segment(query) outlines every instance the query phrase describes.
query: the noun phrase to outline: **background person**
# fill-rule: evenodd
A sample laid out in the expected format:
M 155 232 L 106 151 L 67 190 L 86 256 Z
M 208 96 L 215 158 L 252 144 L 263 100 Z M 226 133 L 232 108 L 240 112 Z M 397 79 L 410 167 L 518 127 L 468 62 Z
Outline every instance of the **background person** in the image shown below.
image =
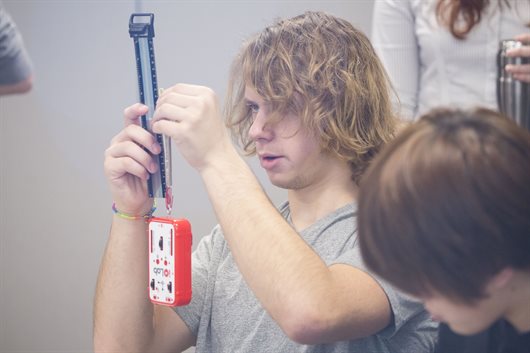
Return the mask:
M 466 108 L 480 106 L 497 109 L 496 83 L 497 79 L 497 55 L 500 40 L 517 38 L 527 44 L 524 48 L 515 50 L 509 55 L 530 57 L 530 0 L 376 0 L 374 5 L 371 40 L 388 73 L 401 103 L 401 117 L 407 120 L 413 120 L 434 107 L 447 106 Z M 519 65 L 508 68 L 522 81 L 530 82 L 530 65 Z

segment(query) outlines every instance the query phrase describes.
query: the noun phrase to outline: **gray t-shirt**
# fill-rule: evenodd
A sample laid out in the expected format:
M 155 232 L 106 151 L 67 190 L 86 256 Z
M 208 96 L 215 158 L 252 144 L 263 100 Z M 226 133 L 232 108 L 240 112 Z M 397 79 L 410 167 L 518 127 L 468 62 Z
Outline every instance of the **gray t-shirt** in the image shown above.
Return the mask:
M 4 9 L 0 2 L 0 85 L 14 84 L 25 80 L 30 74 L 32 70 L 32 65 L 23 43 L 22 38 L 15 24 L 9 15 Z
M 210 235 L 202 239 L 192 257 L 193 272 L 192 277 L 193 294 L 191 303 L 187 306 L 174 308 L 197 338 L 196 352 L 349 352 L 370 353 L 399 352 L 403 353 L 432 352 L 436 336 L 437 324 L 430 320 L 428 315 L 421 304 L 408 298 L 381 280 L 376 279 L 385 291 L 392 306 L 393 320 L 391 324 L 376 335 L 356 340 L 317 345 L 301 345 L 289 339 L 261 305 L 245 282 L 236 265 L 219 226 L 217 226 Z M 366 271 L 357 245 L 356 224 L 356 204 L 350 204 L 335 211 L 315 223 L 300 234 L 328 265 L 338 263 L 347 264 Z M 289 206 L 286 202 L 280 209 L 283 216 L 289 220 Z

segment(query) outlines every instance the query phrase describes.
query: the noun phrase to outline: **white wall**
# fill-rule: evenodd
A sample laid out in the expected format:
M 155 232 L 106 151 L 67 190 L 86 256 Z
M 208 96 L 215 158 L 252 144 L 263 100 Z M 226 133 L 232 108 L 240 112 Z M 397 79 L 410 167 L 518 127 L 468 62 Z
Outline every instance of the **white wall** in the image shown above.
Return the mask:
M 34 62 L 36 78 L 33 91 L 26 95 L 0 97 L 0 352 L 91 352 L 92 302 L 99 263 L 104 249 L 111 219 L 111 200 L 102 171 L 103 153 L 110 140 L 121 128 L 123 108 L 137 100 L 136 75 L 132 40 L 128 37 L 128 18 L 131 13 L 140 10 L 155 13 L 155 48 L 160 87 L 167 87 L 178 81 L 206 85 L 216 90 L 222 100 L 230 63 L 242 40 L 279 17 L 292 16 L 310 9 L 327 11 L 348 19 L 368 34 L 372 7 L 371 0 L 322 1 L 151 1 L 43 0 L 3 1 L 4 5 L 18 24 Z M 188 218 L 192 224 L 195 244 L 217 223 L 198 175 L 175 152 L 173 178 L 175 190 L 174 215 Z M 251 163 L 275 204 L 284 199 L 284 192 L 272 188 L 256 164 Z

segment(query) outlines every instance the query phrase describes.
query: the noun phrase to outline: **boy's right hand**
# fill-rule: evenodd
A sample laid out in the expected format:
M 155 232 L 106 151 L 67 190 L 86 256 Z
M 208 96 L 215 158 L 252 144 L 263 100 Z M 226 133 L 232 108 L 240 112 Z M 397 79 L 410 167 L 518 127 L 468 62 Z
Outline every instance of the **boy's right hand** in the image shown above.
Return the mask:
M 158 165 L 156 161 L 147 151 L 156 155 L 162 151 L 154 135 L 142 128 L 140 122 L 140 117 L 148 111 L 147 106 L 138 103 L 127 107 L 124 111 L 125 128 L 113 138 L 110 145 L 105 152 L 104 171 L 109 183 L 111 193 L 117 209 L 121 212 L 132 215 L 143 215 L 149 212 L 152 206 L 152 200 L 148 198 L 147 181 L 151 173 L 157 171 Z

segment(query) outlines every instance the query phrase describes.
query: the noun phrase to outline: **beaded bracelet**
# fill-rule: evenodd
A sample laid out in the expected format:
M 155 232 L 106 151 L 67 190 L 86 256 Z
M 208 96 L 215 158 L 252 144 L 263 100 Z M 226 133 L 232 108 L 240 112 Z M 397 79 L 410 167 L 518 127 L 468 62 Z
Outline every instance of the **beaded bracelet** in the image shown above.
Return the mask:
M 147 220 L 151 218 L 156 209 L 156 205 L 154 204 L 150 211 L 146 214 L 142 216 L 143 215 L 133 215 L 127 214 L 122 212 L 117 209 L 115 203 L 112 204 L 112 209 L 115 215 L 116 214 L 118 217 L 123 218 L 129 220 L 136 220 L 143 219 Z

